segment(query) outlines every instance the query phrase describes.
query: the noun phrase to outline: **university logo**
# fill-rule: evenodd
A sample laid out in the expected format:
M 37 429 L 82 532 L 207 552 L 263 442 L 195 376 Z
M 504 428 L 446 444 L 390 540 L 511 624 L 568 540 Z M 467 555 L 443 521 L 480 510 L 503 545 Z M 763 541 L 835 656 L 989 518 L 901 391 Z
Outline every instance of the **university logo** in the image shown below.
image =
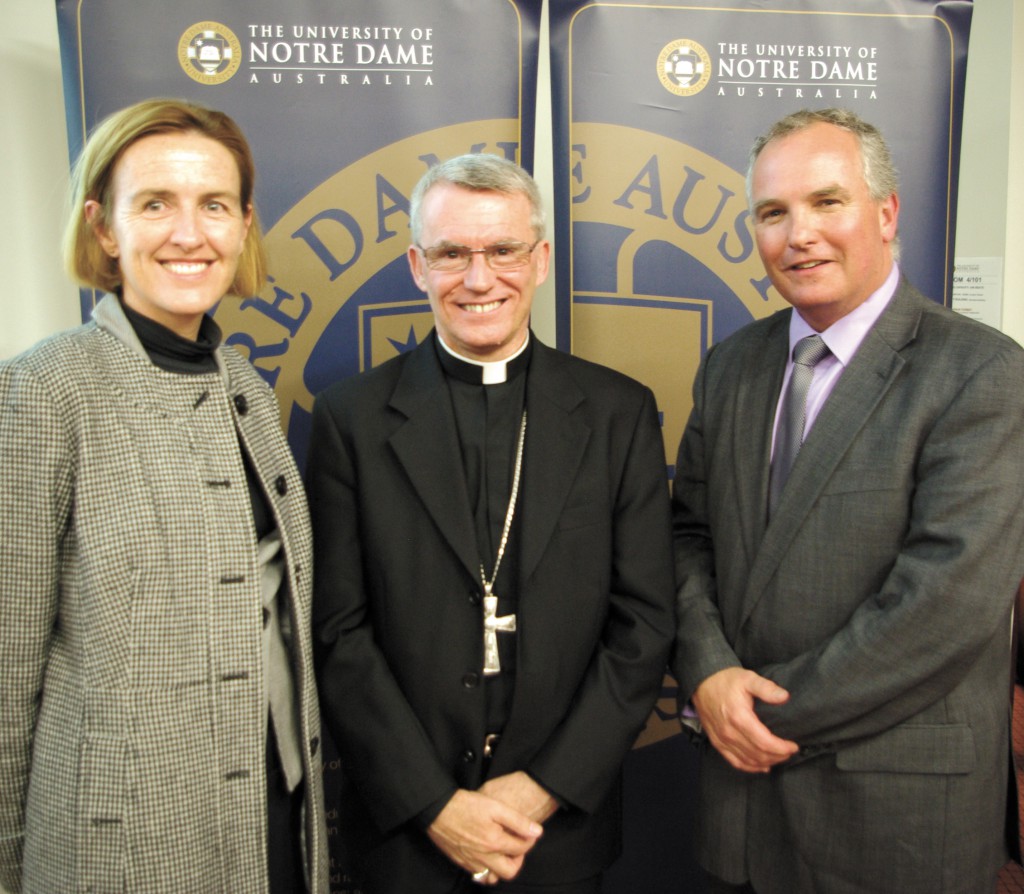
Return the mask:
M 239 70 L 242 57 L 241 45 L 235 34 L 224 25 L 214 22 L 201 22 L 187 29 L 181 36 L 178 47 L 178 58 L 180 66 L 189 77 L 205 86 L 225 83 Z
M 663 86 L 675 95 L 686 97 L 699 93 L 709 82 L 712 70 L 711 59 L 705 48 L 695 41 L 687 39 L 678 39 L 665 46 L 659 55 L 657 65 L 659 78 Z

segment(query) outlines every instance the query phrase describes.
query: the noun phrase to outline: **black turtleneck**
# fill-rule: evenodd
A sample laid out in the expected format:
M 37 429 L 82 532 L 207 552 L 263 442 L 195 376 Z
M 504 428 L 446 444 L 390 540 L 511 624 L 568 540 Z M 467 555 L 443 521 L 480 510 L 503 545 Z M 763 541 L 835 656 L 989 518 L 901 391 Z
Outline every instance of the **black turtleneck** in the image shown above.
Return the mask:
M 216 322 L 207 315 L 203 315 L 198 336 L 194 341 L 180 335 L 152 319 L 132 309 L 122 301 L 120 305 L 153 364 L 166 371 L 188 375 L 201 374 L 218 371 L 215 352 L 221 341 L 222 332 Z

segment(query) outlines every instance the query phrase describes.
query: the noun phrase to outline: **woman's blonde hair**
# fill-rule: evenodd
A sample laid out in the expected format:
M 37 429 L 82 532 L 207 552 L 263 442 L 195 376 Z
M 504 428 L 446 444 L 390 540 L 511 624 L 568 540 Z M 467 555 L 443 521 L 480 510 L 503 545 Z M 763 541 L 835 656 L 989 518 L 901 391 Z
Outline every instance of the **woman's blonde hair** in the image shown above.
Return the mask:
M 65 227 L 63 242 L 64 263 L 69 274 L 82 285 L 106 291 L 115 291 L 122 285 L 122 278 L 118 261 L 107 254 L 95 234 L 94 225 L 108 225 L 112 209 L 114 171 L 123 153 L 138 140 L 151 135 L 173 133 L 196 133 L 222 144 L 235 160 L 239 172 L 241 208 L 252 212 L 252 221 L 245 240 L 230 293 L 241 296 L 252 296 L 261 290 L 267 276 L 267 263 L 257 215 L 252 201 L 255 173 L 253 158 L 248 143 L 238 125 L 225 113 L 177 99 L 149 99 L 122 109 L 105 118 L 92 132 L 73 168 L 71 180 L 70 214 Z M 90 223 L 86 218 L 85 205 L 91 199 L 100 205 L 99 218 Z

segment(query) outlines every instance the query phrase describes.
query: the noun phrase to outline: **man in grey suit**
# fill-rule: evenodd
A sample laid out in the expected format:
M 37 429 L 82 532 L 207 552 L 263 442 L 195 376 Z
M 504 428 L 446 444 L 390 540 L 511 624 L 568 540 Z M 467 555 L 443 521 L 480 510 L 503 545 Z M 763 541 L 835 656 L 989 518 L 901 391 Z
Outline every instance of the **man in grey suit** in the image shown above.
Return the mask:
M 756 242 L 772 283 L 794 308 L 753 323 L 709 351 L 695 379 L 693 412 L 680 444 L 673 498 L 679 617 L 674 669 L 685 699 L 684 722 L 704 731 L 697 854 L 715 891 L 796 892 L 991 892 L 1005 855 L 1003 835 L 1008 769 L 1008 710 L 1011 604 L 1021 574 L 1024 482 L 1024 353 L 1011 339 L 924 298 L 900 275 L 895 251 L 899 203 L 889 149 L 876 129 L 841 109 L 797 113 L 779 122 L 755 144 L 747 182 Z M 818 349 L 803 358 L 803 339 Z

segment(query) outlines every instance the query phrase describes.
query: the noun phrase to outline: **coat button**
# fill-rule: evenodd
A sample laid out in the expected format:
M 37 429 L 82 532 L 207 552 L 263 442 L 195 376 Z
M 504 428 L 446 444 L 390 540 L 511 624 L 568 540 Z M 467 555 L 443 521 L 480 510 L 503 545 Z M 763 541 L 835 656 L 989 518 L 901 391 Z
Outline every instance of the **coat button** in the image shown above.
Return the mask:
M 465 749 L 460 756 L 461 761 L 468 764 L 474 762 L 476 757 L 475 752 L 471 749 Z
M 482 598 L 480 592 L 474 589 L 470 592 L 468 596 L 468 600 L 471 605 L 476 606 L 481 604 Z
M 465 688 L 470 689 L 477 687 L 479 684 L 479 676 L 476 672 L 465 673 L 462 679 L 462 683 Z
M 282 497 L 286 495 L 288 488 L 286 477 L 282 475 L 276 478 L 274 485 L 277 492 Z
M 244 394 L 237 394 L 234 398 L 234 402 L 237 412 L 241 415 L 246 415 L 248 408 L 247 400 Z

